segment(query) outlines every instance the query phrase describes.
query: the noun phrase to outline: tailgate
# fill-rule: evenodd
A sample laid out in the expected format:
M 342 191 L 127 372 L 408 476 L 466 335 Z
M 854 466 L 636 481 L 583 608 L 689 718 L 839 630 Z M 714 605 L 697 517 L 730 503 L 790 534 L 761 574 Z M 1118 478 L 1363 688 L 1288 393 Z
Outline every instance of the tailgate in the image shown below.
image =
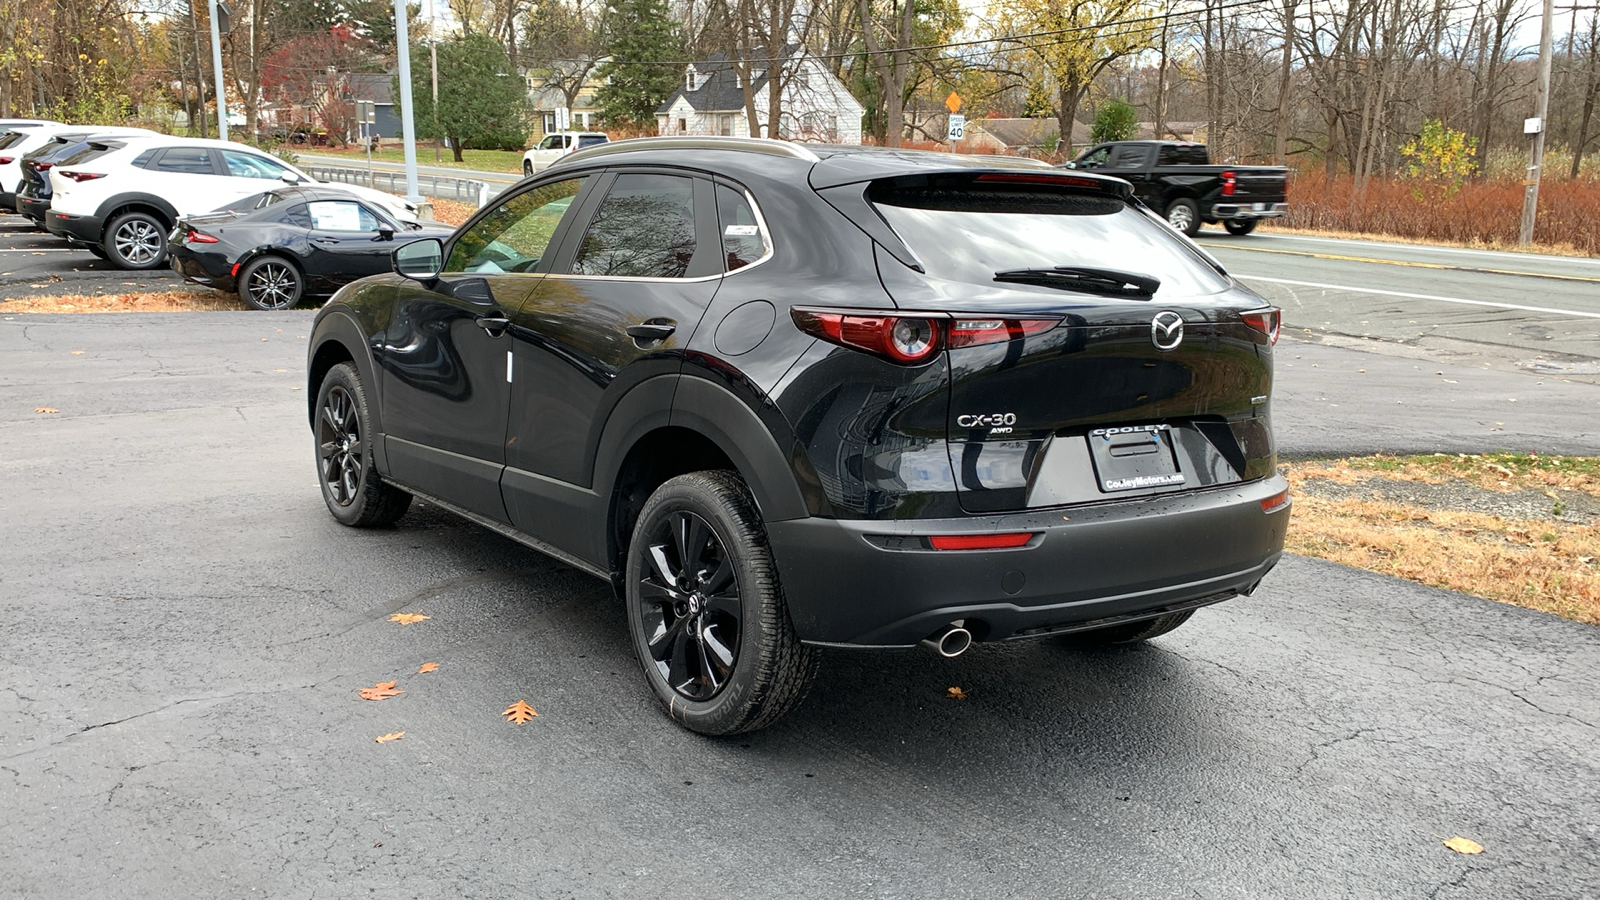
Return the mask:
M 1287 169 L 1257 167 L 1236 169 L 1236 186 L 1233 194 L 1226 200 L 1230 202 L 1255 202 L 1278 203 L 1287 201 Z

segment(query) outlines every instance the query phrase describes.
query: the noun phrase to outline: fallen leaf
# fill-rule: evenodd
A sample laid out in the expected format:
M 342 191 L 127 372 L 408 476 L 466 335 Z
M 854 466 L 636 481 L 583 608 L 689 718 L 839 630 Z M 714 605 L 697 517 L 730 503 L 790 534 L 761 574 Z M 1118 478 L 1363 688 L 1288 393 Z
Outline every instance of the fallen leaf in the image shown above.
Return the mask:
M 947 689 L 946 698 L 962 700 L 967 699 L 967 694 L 961 687 L 952 686 Z
M 424 662 L 419 668 L 415 674 L 424 674 L 434 672 L 439 668 L 439 664 L 436 662 Z
M 44 406 L 34 408 L 34 412 L 38 414 L 54 414 L 59 412 L 58 409 L 51 407 L 42 407 Z
M 537 712 L 523 700 L 519 700 L 501 713 L 512 724 L 522 724 L 538 716 Z
M 378 701 L 394 697 L 405 692 L 396 688 L 397 680 L 375 684 L 373 687 L 360 689 L 358 693 L 361 698 L 365 700 Z
M 412 624 L 427 620 L 431 617 L 418 613 L 396 613 L 388 616 L 388 621 L 404 625 Z
M 401 731 L 383 735 L 376 738 L 375 742 L 380 744 L 398 740 L 404 737 L 405 731 Z
M 1483 852 L 1483 846 L 1473 840 L 1459 836 L 1455 836 L 1443 841 L 1445 847 L 1462 854 L 1477 854 Z
M 286 373 L 290 370 L 282 368 L 277 368 L 272 371 L 275 373 Z
M 80 349 L 76 350 L 69 351 L 73 355 L 82 355 L 85 351 Z

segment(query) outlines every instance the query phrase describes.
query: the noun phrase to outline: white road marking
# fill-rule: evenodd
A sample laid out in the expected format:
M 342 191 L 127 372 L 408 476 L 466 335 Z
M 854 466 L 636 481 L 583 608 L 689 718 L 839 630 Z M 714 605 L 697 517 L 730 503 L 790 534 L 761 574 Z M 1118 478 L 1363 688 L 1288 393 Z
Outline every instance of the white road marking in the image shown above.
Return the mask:
M 1320 243 L 1343 246 L 1362 245 L 1398 250 L 1411 250 L 1450 254 L 1484 256 L 1503 259 L 1528 260 L 1555 263 L 1568 263 L 1593 266 L 1600 266 L 1600 259 L 1502 251 L 1447 247 L 1356 239 L 1324 238 L 1300 235 L 1269 234 L 1264 236 L 1274 240 Z M 1226 250 L 1227 245 L 1219 240 L 1215 246 Z
M 0 248 L 0 253 L 19 253 L 23 254 L 36 253 L 89 252 L 75 248 L 40 248 L 36 249 L 18 248 Z
M 1558 315 L 1600 319 L 1600 312 L 1590 312 L 1477 300 L 1340 285 L 1317 283 L 1234 273 L 1235 277 L 1242 279 L 1321 289 L 1353 292 L 1479 306 L 1554 314 Z

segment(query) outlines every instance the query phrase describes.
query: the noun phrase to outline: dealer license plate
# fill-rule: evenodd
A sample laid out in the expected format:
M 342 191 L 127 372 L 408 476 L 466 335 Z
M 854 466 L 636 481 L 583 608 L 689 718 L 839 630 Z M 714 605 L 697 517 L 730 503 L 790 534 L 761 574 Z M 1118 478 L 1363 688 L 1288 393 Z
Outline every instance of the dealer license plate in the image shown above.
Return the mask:
M 1088 433 L 1087 440 L 1102 492 L 1117 492 L 1176 486 L 1185 484 L 1185 476 L 1179 466 L 1170 427 L 1164 424 L 1095 429 Z

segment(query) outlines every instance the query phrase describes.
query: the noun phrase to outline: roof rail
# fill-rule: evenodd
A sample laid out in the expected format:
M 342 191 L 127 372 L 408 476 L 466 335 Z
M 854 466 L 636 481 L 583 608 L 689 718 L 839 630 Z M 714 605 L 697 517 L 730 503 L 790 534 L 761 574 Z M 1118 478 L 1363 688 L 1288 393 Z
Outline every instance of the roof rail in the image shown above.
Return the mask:
M 587 160 L 618 153 L 648 150 L 714 150 L 751 152 L 815 162 L 821 161 L 819 157 L 801 144 L 766 138 L 710 136 L 667 136 L 638 138 L 606 143 L 576 151 L 560 158 L 552 166 Z

